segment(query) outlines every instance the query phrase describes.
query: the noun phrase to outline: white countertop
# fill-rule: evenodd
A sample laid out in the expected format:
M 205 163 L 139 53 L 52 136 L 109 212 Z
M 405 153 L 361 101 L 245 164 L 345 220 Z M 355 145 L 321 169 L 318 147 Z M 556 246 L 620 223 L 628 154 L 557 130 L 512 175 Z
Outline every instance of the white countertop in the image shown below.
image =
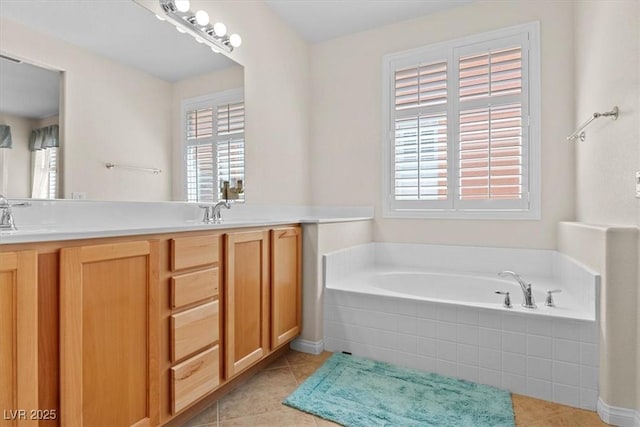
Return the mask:
M 162 202 L 97 202 L 61 200 L 59 201 L 30 201 L 31 207 L 13 209 L 17 231 L 0 231 L 0 244 L 10 244 L 81 239 L 194 231 L 243 228 L 263 226 L 275 226 L 294 223 L 313 224 L 373 220 L 373 209 L 369 207 L 321 207 L 299 206 L 266 206 L 232 205 L 231 210 L 222 210 L 223 222 L 219 224 L 204 224 L 201 220 L 202 211 L 194 204 Z

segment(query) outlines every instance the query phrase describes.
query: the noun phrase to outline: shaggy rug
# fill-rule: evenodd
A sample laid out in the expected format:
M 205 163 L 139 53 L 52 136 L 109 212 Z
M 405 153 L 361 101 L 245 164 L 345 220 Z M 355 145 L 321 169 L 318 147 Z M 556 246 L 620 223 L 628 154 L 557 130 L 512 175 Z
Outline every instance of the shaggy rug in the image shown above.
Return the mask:
M 335 353 L 283 403 L 292 407 L 350 427 L 395 426 L 467 426 L 471 427 L 492 426 L 514 426 L 514 416 L 510 393 L 496 388 L 425 372 L 403 368 L 384 363 L 339 353 Z

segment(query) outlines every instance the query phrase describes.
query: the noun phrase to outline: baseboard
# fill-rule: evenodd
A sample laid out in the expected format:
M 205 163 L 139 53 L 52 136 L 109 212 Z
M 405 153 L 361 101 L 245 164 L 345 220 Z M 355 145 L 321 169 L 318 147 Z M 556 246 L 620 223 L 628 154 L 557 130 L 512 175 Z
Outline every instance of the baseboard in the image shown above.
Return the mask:
M 291 349 L 302 352 L 317 355 L 322 353 L 324 349 L 324 344 L 323 340 L 316 341 L 312 341 L 300 339 L 296 339 L 291 342 L 290 347 Z
M 640 427 L 640 411 L 636 411 L 632 409 L 611 406 L 606 403 L 599 397 L 597 404 L 597 413 L 603 421 L 609 424 L 622 427 Z

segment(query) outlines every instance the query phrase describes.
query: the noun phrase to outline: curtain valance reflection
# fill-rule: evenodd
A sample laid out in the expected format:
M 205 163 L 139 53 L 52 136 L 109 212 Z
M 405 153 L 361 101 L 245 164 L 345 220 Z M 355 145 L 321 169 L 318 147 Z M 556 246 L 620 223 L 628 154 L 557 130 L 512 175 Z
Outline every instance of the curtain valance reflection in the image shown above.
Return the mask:
M 37 129 L 32 131 L 29 140 L 29 150 L 34 151 L 41 150 L 59 146 L 59 125 L 53 125 Z
M 12 148 L 12 141 L 10 129 L 10 126 L 6 125 L 0 125 L 0 148 Z

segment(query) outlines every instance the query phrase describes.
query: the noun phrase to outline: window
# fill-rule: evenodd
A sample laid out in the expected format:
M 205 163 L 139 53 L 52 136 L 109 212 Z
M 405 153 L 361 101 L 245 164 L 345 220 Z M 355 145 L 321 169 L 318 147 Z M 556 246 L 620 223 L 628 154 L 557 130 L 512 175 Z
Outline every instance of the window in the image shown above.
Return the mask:
M 529 24 L 405 52 L 384 56 L 385 130 L 384 153 L 384 212 L 385 216 L 414 217 L 531 219 L 538 218 L 540 209 L 539 178 L 539 73 L 538 24 Z
M 191 202 L 213 202 L 221 199 L 221 188 L 224 181 L 228 181 L 231 186 L 235 187 L 238 180 L 244 180 L 244 106 L 242 90 L 232 90 L 183 102 L 184 136 L 185 199 Z M 238 200 L 244 200 L 244 194 L 240 194 Z
M 32 151 L 32 193 L 30 197 L 40 199 L 53 199 L 57 198 L 57 181 L 58 147 L 51 147 L 49 148 Z

